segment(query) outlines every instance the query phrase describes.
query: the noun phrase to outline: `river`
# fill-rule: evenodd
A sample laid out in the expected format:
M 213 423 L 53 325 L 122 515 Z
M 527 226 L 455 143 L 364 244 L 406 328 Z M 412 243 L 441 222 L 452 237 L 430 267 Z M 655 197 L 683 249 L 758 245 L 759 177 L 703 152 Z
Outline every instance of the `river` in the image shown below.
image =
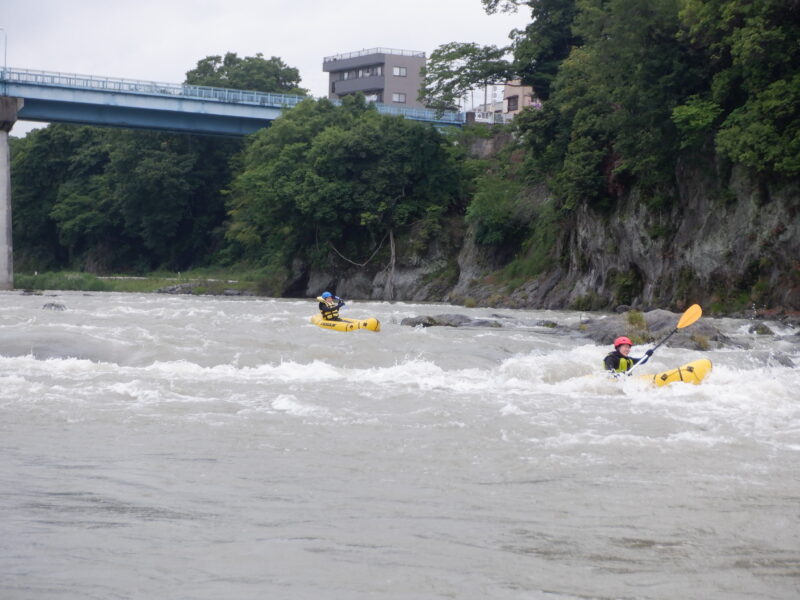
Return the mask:
M 773 321 L 774 337 L 750 334 L 748 320 L 715 319 L 726 334 L 752 348 L 709 351 L 715 369 L 703 384 L 652 388 L 634 378 L 621 384 L 598 375 L 607 347 L 536 324 L 541 318 L 575 326 L 583 316 L 576 312 L 475 309 L 432 304 L 351 302 L 342 316 L 380 318 L 383 331 L 331 332 L 309 324 L 317 302 L 306 300 L 64 292 L 36 296 L 4 291 L 0 296 L 0 592 L 2 600 L 99 599 L 445 599 L 797 599 L 800 593 L 800 370 L 769 358 L 777 352 L 800 364 L 800 337 Z M 514 318 L 503 328 L 410 328 L 398 324 L 403 317 L 454 312 L 480 317 L 496 314 Z M 653 358 L 651 371 L 673 367 L 704 354 L 662 346 Z M 66 310 L 43 310 L 48 302 L 60 303 Z

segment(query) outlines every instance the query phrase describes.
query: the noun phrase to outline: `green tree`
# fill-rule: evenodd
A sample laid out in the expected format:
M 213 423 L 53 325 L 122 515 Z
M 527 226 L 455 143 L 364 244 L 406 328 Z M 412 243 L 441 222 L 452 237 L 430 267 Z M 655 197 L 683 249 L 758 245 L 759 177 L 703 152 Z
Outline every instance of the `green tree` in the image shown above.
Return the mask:
M 513 69 L 524 85 L 531 85 L 538 99 L 545 100 L 549 98 L 552 84 L 561 64 L 569 55 L 573 48 L 582 45 L 582 38 L 573 32 L 573 24 L 578 13 L 578 3 L 574 0 L 541 0 L 527 3 L 531 10 L 531 23 L 523 30 L 512 31 Z
M 484 6 L 484 10 L 489 14 L 493 14 L 499 11 L 505 13 L 512 12 L 516 12 L 519 6 L 524 4 L 529 5 L 533 2 L 530 0 L 480 0 Z
M 241 148 L 241 141 L 162 133 L 133 131 L 115 131 L 107 174 L 109 191 L 125 239 L 134 240 L 138 247 L 129 260 L 144 269 L 158 267 L 181 269 L 206 262 L 221 243 L 221 227 L 225 217 L 224 199 L 221 192 L 232 176 L 229 164 L 234 153 Z
M 648 188 L 673 185 L 674 158 L 679 145 L 677 128 L 672 119 L 672 110 L 698 88 L 703 72 L 693 64 L 695 56 L 685 42 L 677 38 L 679 27 L 677 0 L 660 0 L 644 3 L 633 0 L 578 0 L 574 3 L 548 0 L 536 3 L 537 10 L 549 9 L 559 16 L 556 39 L 565 31 L 569 31 L 573 41 L 580 40 L 580 45 L 572 45 L 567 56 L 553 55 L 549 73 L 554 74 L 547 89 L 548 97 L 540 114 L 522 116 L 517 123 L 521 137 L 527 140 L 532 151 L 531 172 L 549 180 L 567 209 L 586 202 L 605 205 L 635 183 Z M 526 30 L 527 47 L 543 47 L 547 35 L 536 35 L 536 26 Z M 544 25 L 553 22 L 538 15 Z
M 438 47 L 431 55 L 421 72 L 423 80 L 419 93 L 419 99 L 429 107 L 443 110 L 454 109 L 457 105 L 459 100 L 471 90 L 477 87 L 484 87 L 484 103 L 488 104 L 488 86 L 492 84 L 503 83 L 512 77 L 511 64 L 504 58 L 509 49 L 492 46 L 483 46 L 473 43 L 452 42 Z
M 101 177 L 108 163 L 108 146 L 105 141 L 103 131 L 96 128 L 56 124 L 31 132 L 23 139 L 12 138 L 12 200 L 15 265 L 19 270 L 42 270 L 63 266 L 68 259 L 67 249 L 58 242 L 61 238 L 58 222 L 52 216 L 53 209 L 63 197 L 61 187 L 72 181 L 74 188 L 89 187 Z
M 299 95 L 306 95 L 308 91 L 300 87 L 301 78 L 298 69 L 288 66 L 279 58 L 274 56 L 266 60 L 260 52 L 250 57 L 240 58 L 236 53 L 227 52 L 224 57 L 217 55 L 207 57 L 198 61 L 197 66 L 186 73 L 186 84 L 196 85 Z
M 798 107 L 798 79 L 800 72 L 800 4 L 778 0 L 752 2 L 745 0 L 682 0 L 680 14 L 683 27 L 681 34 L 702 56 L 706 83 L 686 105 L 688 111 L 703 101 L 708 109 L 723 114 L 716 139 L 717 148 L 722 154 L 759 172 L 771 172 L 786 176 L 798 175 L 798 137 L 800 133 L 800 111 Z
M 341 106 L 334 106 L 327 100 L 305 101 L 278 119 L 271 128 L 257 133 L 244 155 L 243 170 L 235 179 L 231 189 L 229 241 L 238 247 L 242 258 L 285 272 L 293 258 L 300 257 L 324 263 L 335 255 L 363 258 L 370 254 L 386 236 L 403 231 L 416 221 L 438 217 L 458 196 L 458 172 L 442 136 L 432 127 L 395 117 L 381 115 L 360 96 L 344 98 Z
M 59 240 L 68 252 L 67 264 L 74 267 L 78 261 L 89 271 L 98 272 L 109 271 L 113 265 L 118 239 L 119 221 L 107 189 L 107 178 L 103 175 L 95 175 L 85 179 L 71 179 L 59 186 L 57 201 L 50 212 L 50 216 L 56 224 Z

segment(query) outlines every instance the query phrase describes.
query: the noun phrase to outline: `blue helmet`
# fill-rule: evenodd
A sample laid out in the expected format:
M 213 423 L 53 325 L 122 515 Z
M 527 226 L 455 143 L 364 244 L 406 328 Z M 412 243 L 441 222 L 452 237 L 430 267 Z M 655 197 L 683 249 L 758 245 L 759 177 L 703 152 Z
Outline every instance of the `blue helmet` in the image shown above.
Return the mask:
M 326 291 L 321 294 L 321 297 L 324 299 L 330 298 L 332 295 L 330 292 Z

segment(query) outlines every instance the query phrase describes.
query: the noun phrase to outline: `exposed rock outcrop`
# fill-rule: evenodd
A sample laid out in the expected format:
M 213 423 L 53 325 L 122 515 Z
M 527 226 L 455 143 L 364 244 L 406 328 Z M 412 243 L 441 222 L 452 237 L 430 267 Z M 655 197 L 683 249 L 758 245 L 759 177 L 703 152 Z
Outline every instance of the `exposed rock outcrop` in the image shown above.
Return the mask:
M 660 309 L 643 313 L 644 326 L 631 325 L 631 320 L 627 314 L 606 315 L 600 319 L 594 318 L 583 321 L 578 325 L 577 330 L 586 337 L 602 345 L 611 345 L 617 336 L 626 335 L 639 344 L 657 342 L 663 339 L 675 329 L 681 315 Z M 666 345 L 698 350 L 727 347 L 743 347 L 725 335 L 713 324 L 713 320 L 707 318 L 696 322 L 672 335 Z
M 502 327 L 501 323 L 495 320 L 489 319 L 473 319 L 465 315 L 457 314 L 440 314 L 436 315 L 426 315 L 415 317 L 402 319 L 400 323 L 402 325 L 415 327 L 416 326 L 427 327 L 438 326 L 461 327 L 488 327 L 497 328 Z
M 42 306 L 42 310 L 63 311 L 67 310 L 66 306 L 60 303 L 56 303 L 52 302 L 53 303 L 47 303 Z
M 706 305 L 729 302 L 732 296 L 744 294 L 762 305 L 800 311 L 800 186 L 795 182 L 769 186 L 754 180 L 744 169 L 734 168 L 728 179 L 719 174 L 720 168 L 712 164 L 681 164 L 678 171 L 680 201 L 671 208 L 652 208 L 653 201 L 635 190 L 620 200 L 611 214 L 601 214 L 584 205 L 577 208 L 552 251 L 552 267 L 509 293 L 486 278 L 498 268 L 467 234 L 458 259 L 460 274 L 449 299 L 470 297 L 482 304 L 521 307 L 601 309 L 624 303 L 640 309 L 656 306 L 684 307 L 696 301 Z M 539 188 L 537 202 L 547 202 L 547 189 Z

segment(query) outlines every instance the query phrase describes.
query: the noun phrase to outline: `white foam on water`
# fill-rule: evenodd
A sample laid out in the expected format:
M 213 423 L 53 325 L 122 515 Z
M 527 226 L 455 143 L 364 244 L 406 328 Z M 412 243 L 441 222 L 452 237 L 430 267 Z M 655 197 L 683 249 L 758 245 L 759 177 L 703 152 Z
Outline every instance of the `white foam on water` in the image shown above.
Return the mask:
M 429 351 L 399 356 L 393 365 L 371 367 L 370 352 L 382 352 L 392 337 L 358 337 L 360 332 L 348 334 L 308 331 L 315 344 L 335 349 L 336 358 L 268 361 L 261 364 L 241 365 L 243 353 L 232 341 L 229 362 L 207 365 L 187 357 L 195 353 L 206 358 L 215 352 L 206 328 L 191 318 L 181 329 L 187 335 L 183 360 L 157 360 L 137 366 L 75 358 L 36 359 L 32 356 L 0 357 L 0 378 L 8 383 L 0 392 L 0 398 L 8 399 L 24 390 L 28 395 L 35 390 L 47 399 L 103 397 L 105 402 L 117 402 L 131 410 L 171 403 L 189 406 L 227 397 L 243 416 L 274 411 L 289 415 L 312 416 L 333 420 L 375 419 L 367 404 L 333 411 L 306 402 L 305 398 L 322 396 L 329 390 L 379 402 L 388 397 L 430 397 L 432 402 L 463 402 L 485 407 L 506 418 L 532 419 L 548 427 L 577 416 L 625 413 L 655 415 L 694 430 L 675 433 L 674 439 L 660 438 L 660 443 L 689 443 L 697 431 L 697 444 L 723 444 L 731 432 L 783 447 L 795 447 L 800 406 L 795 397 L 800 381 L 796 368 L 773 366 L 756 368 L 745 351 L 726 351 L 713 353 L 714 368 L 701 386 L 675 384 L 658 389 L 638 377 L 616 381 L 602 372 L 601 361 L 608 348 L 547 336 L 541 344 L 532 334 L 511 333 L 515 345 L 530 339 L 528 349 L 494 361 L 482 359 L 480 367 L 458 368 L 457 353 L 471 351 L 467 345 L 447 352 L 448 362 L 438 360 L 434 344 L 450 345 L 454 335 L 474 341 L 477 334 L 480 345 L 505 344 L 501 333 L 402 328 L 392 334 L 423 340 Z M 639 372 L 651 373 L 698 357 L 694 353 L 666 348 Z M 609 437 L 608 432 L 598 432 L 596 438 L 590 435 L 581 443 L 647 443 L 636 436 Z M 113 330 L 140 338 L 150 330 L 140 324 L 131 329 L 115 324 Z M 203 315 L 231 319 L 221 310 L 202 310 Z M 246 392 L 256 386 L 267 396 Z M 151 334 L 163 346 L 168 340 Z M 102 333 L 102 329 L 92 326 L 88 331 Z M 24 373 L 13 378 L 2 373 Z M 353 357 L 341 361 L 341 353 Z
M 298 401 L 296 397 L 292 395 L 280 395 L 271 402 L 272 407 L 276 410 L 297 416 L 327 416 L 331 413 L 323 407 L 316 406 Z

